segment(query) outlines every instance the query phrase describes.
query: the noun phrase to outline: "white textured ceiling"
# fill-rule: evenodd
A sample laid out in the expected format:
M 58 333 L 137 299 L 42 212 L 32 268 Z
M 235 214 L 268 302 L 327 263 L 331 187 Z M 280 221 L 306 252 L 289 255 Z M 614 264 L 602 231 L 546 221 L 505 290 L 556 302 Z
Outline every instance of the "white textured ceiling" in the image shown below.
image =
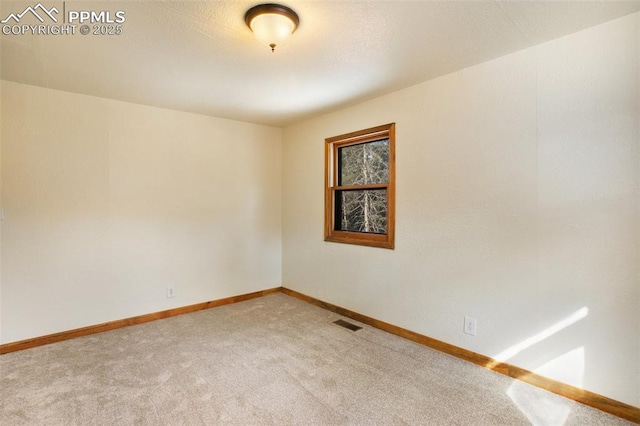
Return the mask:
M 1 35 L 1 79 L 67 91 L 263 124 L 282 126 L 405 87 L 593 26 L 640 10 L 640 0 L 616 1 L 393 1 L 287 0 L 282 3 L 296 10 L 300 17 L 300 26 L 292 38 L 273 53 L 255 40 L 243 20 L 245 10 L 261 2 L 240 0 L 198 1 L 68 1 L 63 5 L 69 10 L 123 10 L 127 13 L 122 36 L 61 36 Z M 0 20 L 39 1 L 14 2 L 1 0 Z M 62 1 L 39 0 L 47 7 L 56 6 L 62 9 Z

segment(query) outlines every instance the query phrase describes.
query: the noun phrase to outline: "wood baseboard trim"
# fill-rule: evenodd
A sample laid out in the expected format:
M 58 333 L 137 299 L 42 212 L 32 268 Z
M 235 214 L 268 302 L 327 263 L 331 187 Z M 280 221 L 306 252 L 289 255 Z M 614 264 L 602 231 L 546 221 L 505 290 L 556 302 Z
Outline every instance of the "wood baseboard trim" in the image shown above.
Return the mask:
M 559 381 L 553 380 L 516 366 L 495 360 L 487 356 L 470 351 L 373 318 L 349 310 L 284 287 L 279 290 L 285 294 L 292 297 L 390 333 L 483 367 L 581 403 L 635 423 L 640 424 L 640 408 L 629 405 Z
M 61 332 L 43 336 L 10 343 L 0 345 L 0 355 L 45 345 L 71 339 L 121 328 L 176 316 L 221 306 L 249 300 L 280 292 L 282 288 L 279 287 L 265 290 L 186 306 L 123 319 Z

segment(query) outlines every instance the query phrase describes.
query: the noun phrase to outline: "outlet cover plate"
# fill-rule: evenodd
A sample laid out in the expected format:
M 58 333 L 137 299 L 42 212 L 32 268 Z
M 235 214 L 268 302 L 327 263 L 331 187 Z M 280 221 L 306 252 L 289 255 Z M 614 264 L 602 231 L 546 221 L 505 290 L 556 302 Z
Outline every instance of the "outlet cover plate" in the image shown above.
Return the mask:
M 466 316 L 464 318 L 464 327 L 463 329 L 464 333 L 474 336 L 478 335 L 477 334 L 477 320 L 473 318 Z

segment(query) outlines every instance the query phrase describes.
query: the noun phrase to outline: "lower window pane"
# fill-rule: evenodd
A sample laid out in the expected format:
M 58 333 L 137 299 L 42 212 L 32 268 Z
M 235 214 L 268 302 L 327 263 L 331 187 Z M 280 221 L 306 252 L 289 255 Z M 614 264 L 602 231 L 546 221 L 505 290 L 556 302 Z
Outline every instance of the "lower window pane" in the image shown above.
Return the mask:
M 336 230 L 354 232 L 381 234 L 387 234 L 387 189 L 376 189 L 374 190 L 358 190 L 336 191 L 335 214 L 335 224 Z

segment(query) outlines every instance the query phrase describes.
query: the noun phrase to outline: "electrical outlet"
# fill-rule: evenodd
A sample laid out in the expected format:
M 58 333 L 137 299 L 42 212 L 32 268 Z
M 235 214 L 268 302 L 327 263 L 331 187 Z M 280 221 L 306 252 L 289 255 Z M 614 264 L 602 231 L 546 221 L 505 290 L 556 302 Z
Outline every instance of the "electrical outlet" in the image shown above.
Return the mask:
M 175 290 L 173 286 L 168 286 L 167 289 L 167 298 L 173 298 L 175 295 Z
M 477 332 L 477 320 L 473 318 L 466 316 L 464 318 L 464 327 L 463 329 L 464 333 L 474 336 L 476 336 Z

